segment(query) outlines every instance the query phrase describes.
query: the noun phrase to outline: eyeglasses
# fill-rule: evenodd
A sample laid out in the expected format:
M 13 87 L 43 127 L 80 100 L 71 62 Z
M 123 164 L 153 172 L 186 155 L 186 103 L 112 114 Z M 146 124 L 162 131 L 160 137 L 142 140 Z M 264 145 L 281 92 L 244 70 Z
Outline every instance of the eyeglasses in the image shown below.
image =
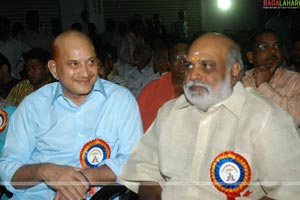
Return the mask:
M 258 48 L 256 49 L 260 51 L 264 51 L 272 49 L 278 50 L 276 49 L 281 49 L 282 46 L 281 43 L 277 42 L 272 44 L 270 43 L 264 43 L 266 42 L 258 44 L 256 48 Z
M 176 62 L 182 59 L 182 60 L 186 60 L 187 56 L 187 53 L 185 52 L 183 53 L 178 53 L 173 56 L 173 61 Z

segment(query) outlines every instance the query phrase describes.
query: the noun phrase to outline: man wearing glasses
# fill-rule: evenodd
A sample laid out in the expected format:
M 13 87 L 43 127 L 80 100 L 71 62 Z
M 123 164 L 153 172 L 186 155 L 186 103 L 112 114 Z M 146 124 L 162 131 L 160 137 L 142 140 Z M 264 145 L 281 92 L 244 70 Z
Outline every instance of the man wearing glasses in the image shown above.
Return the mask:
M 138 96 L 137 99 L 141 114 L 143 124 L 144 132 L 148 129 L 154 120 L 157 114 L 159 108 L 167 101 L 171 99 L 175 98 L 179 96 L 183 93 L 183 82 L 185 74 L 186 62 L 187 53 L 189 46 L 186 42 L 175 42 L 171 48 L 165 60 L 169 66 L 170 72 L 163 75 L 158 79 L 153 80 L 149 84 L 144 87 Z
M 282 43 L 278 35 L 272 29 L 263 29 L 256 32 L 250 39 L 251 50 L 247 52 L 248 61 L 254 66 L 252 70 L 247 71 L 242 81 L 244 86 L 256 88 L 257 91 L 273 101 L 286 111 L 292 115 L 294 120 L 295 124 L 300 125 L 300 74 L 283 68 L 283 64 Z

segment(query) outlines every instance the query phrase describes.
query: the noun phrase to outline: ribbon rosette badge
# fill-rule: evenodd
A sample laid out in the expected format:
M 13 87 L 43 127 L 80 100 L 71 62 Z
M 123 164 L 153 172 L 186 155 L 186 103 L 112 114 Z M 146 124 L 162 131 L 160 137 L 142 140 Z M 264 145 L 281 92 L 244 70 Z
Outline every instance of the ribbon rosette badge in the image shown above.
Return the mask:
M 6 128 L 8 120 L 8 115 L 6 111 L 2 110 L 0 110 L 0 133 Z
M 110 158 L 110 148 L 108 144 L 103 140 L 99 139 L 95 139 L 95 140 L 90 141 L 84 145 L 80 153 L 80 159 L 81 165 L 85 168 L 89 167 L 92 168 L 98 167 L 100 163 L 104 160 L 108 158 Z
M 227 200 L 233 200 L 237 197 L 239 197 L 241 192 L 247 188 L 251 178 L 251 170 L 249 165 L 246 159 L 242 156 L 232 151 L 225 151 L 218 155 L 214 160 L 211 165 L 210 172 L 210 176 L 213 183 L 216 188 L 227 196 Z

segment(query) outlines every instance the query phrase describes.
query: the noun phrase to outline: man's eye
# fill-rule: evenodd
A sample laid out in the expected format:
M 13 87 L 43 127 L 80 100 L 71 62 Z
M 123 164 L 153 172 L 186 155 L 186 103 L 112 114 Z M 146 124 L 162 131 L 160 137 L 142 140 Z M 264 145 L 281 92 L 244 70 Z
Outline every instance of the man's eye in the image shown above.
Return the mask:
M 193 66 L 191 63 L 187 62 L 185 62 L 185 68 L 187 69 L 191 69 Z
M 77 62 L 71 62 L 70 65 L 72 67 L 77 67 L 79 63 Z
M 88 65 L 94 65 L 95 61 L 93 58 L 92 60 L 90 60 L 88 61 Z
M 212 67 L 212 65 L 208 63 L 203 63 L 203 67 L 206 69 L 211 69 Z
M 88 61 L 88 65 L 91 66 L 93 66 L 97 64 L 98 62 L 97 61 L 99 60 L 95 59 L 92 59 Z
M 281 44 L 280 43 L 276 43 L 274 46 L 274 48 L 278 49 L 281 48 Z
M 258 47 L 258 49 L 263 50 L 267 49 L 268 47 L 268 45 L 266 44 L 259 44 Z

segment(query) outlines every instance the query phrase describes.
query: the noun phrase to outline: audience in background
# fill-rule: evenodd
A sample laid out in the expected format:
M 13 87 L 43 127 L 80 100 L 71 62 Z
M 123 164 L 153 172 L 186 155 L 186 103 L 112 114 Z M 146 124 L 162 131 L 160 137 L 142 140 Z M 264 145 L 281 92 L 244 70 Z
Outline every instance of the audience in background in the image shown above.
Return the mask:
M 179 96 L 183 93 L 183 84 L 185 72 L 186 64 L 186 58 L 189 45 L 184 42 L 177 42 L 170 48 L 170 52 L 163 52 L 168 54 L 162 58 L 161 63 L 163 66 L 166 62 L 170 70 L 171 71 L 163 75 L 158 79 L 152 81 L 142 89 L 140 93 L 137 98 L 138 103 L 141 114 L 143 125 L 144 131 L 145 133 L 154 120 L 160 107 L 166 102 L 171 99 L 175 98 Z M 156 57 L 154 57 L 154 63 L 156 63 Z
M 292 43 L 292 46 L 290 56 L 291 54 L 290 62 L 290 66 L 287 68 L 300 73 L 300 36 L 296 38 L 295 38 Z
M 115 65 L 115 62 L 116 64 L 118 58 L 117 55 L 117 49 L 114 47 L 110 46 L 106 46 L 106 48 L 100 49 L 97 53 L 101 61 L 100 64 L 99 72 L 99 76 L 104 79 L 108 80 L 119 85 L 126 87 L 128 86 L 127 82 L 124 77 L 121 76 L 118 71 Z
M 158 78 L 160 74 L 155 74 L 153 69 L 152 54 L 152 50 L 150 46 L 148 45 L 137 45 L 133 53 L 133 65 L 131 66 L 125 66 L 127 67 L 124 78 L 127 80 L 128 86 L 128 87 L 135 97 L 139 94 L 142 88 L 152 80 Z
M 24 34 L 25 28 L 23 24 L 24 23 L 18 22 L 14 22 L 16 23 L 13 23 L 12 27 L 12 31 L 13 37 L 14 37 L 20 40 L 21 39 L 21 35 Z
M 114 37 L 111 42 L 111 45 L 117 48 L 118 56 L 119 58 L 120 54 L 120 50 L 123 39 L 124 39 L 128 32 L 127 24 L 126 23 L 121 21 L 122 22 L 119 22 L 117 27 L 117 31 Z
M 284 64 L 286 64 L 290 58 L 290 54 L 292 43 L 292 38 L 293 40 L 292 34 L 290 28 L 289 9 L 278 9 L 278 13 L 277 15 L 272 17 L 266 22 L 265 27 L 265 28 L 274 30 L 278 35 L 280 38 L 282 42 L 282 53 L 284 61 Z
M 12 115 L 16 108 L 16 107 L 6 100 L 5 99 L 4 94 L 5 96 L 5 92 L 3 95 L 1 88 L 0 91 L 0 156 L 6 139 L 7 134 L 8 126 L 10 122 L 11 115 Z M 12 197 L 12 193 L 9 192 L 5 187 L 0 184 L 0 199 L 3 200 L 7 200 Z
M 54 38 L 51 33 L 42 26 L 42 22 L 40 20 L 40 16 L 38 11 L 34 10 L 29 10 L 26 14 L 26 24 L 24 33 L 21 37 L 23 42 L 27 44 L 30 48 L 42 48 L 48 51 L 50 51 L 50 46 Z
M 10 91 L 19 81 L 20 80 L 15 79 L 11 74 L 11 66 L 8 60 L 4 55 L 0 53 L 0 86 L 1 94 L 2 98 L 6 98 Z
M 10 21 L 7 17 L 1 16 L 0 17 L 0 53 L 2 53 L 9 61 L 11 68 L 11 75 L 16 79 L 20 80 L 22 77 L 21 73 L 24 68 L 24 65 L 23 54 L 31 48 L 16 37 L 14 37 L 10 34 L 11 32 L 11 25 Z
M 170 32 L 175 35 L 181 38 L 182 40 L 187 41 L 188 41 L 189 37 L 188 32 L 188 23 L 186 19 L 186 12 L 183 10 L 179 10 L 178 15 L 178 19 L 175 23 L 171 25 L 171 30 Z
M 168 60 L 169 49 L 168 44 L 165 42 L 161 42 L 163 43 L 158 44 L 154 47 L 153 56 L 153 67 L 154 73 L 159 73 L 159 76 L 161 76 L 166 73 L 170 70 L 169 67 L 169 58 Z
M 283 67 L 282 41 L 281 40 L 276 32 L 270 29 L 262 29 L 254 33 L 249 42 L 252 48 L 247 53 L 248 61 L 253 64 L 254 68 L 246 72 L 243 78 L 243 83 L 244 87 L 253 87 L 260 93 L 276 103 L 282 108 L 293 116 L 295 124 L 300 125 L 300 73 L 294 72 Z
M 145 45 L 145 43 L 144 39 L 142 35 L 143 31 L 143 24 L 141 20 L 137 17 L 135 16 L 130 19 L 129 20 L 129 31 L 123 39 L 120 47 L 119 56 L 120 61 L 124 63 L 128 63 L 129 65 L 133 65 L 133 53 L 136 47 L 138 46 Z
M 26 79 L 20 82 L 13 87 L 8 95 L 6 99 L 10 101 L 13 105 L 18 106 L 25 97 L 29 94 L 47 84 L 54 81 L 48 69 L 47 64 L 47 63 L 50 58 L 50 54 L 45 50 L 41 48 L 32 48 L 32 49 L 25 53 L 24 57 L 25 61 L 26 77 Z
M 112 41 L 116 35 L 117 26 L 115 21 L 112 19 L 107 19 L 105 26 L 105 30 L 101 33 L 101 38 L 102 44 L 103 46 L 107 46 L 112 44 Z

